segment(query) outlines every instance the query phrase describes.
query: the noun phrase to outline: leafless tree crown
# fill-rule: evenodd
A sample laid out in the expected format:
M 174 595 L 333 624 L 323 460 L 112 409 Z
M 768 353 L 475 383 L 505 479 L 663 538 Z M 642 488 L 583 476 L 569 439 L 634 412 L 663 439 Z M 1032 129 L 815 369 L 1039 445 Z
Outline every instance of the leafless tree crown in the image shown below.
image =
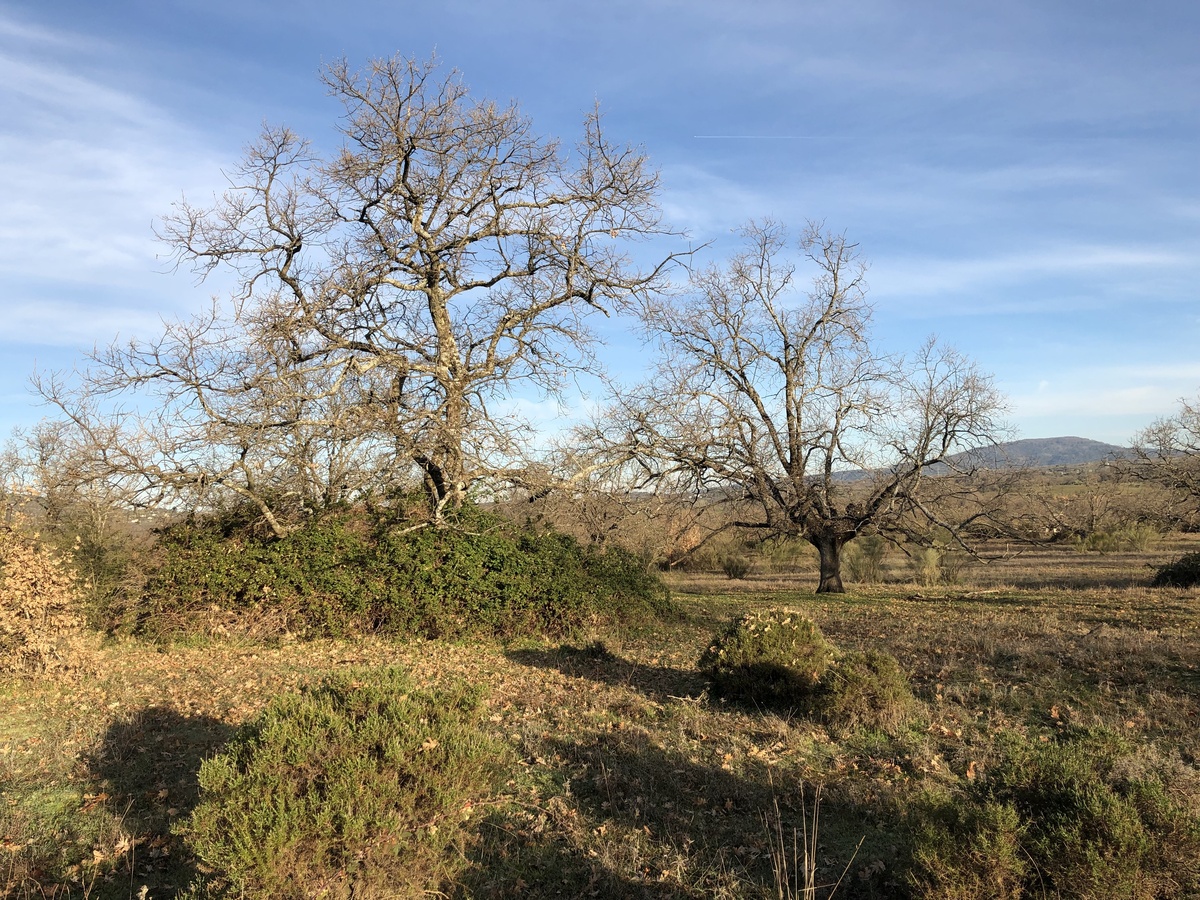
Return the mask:
M 1131 459 L 1118 460 L 1116 464 L 1121 471 L 1138 479 L 1153 482 L 1165 489 L 1167 495 L 1159 512 L 1161 517 L 1189 527 L 1200 523 L 1200 397 L 1194 400 L 1182 399 L 1175 414 L 1158 419 L 1134 437 Z
M 931 340 L 908 358 L 881 353 L 870 342 L 871 307 L 866 298 L 865 266 L 854 244 L 813 224 L 799 238 L 799 257 L 816 271 L 809 291 L 799 290 L 787 230 L 771 221 L 744 229 L 745 248 L 725 266 L 694 270 L 689 289 L 678 296 L 654 295 L 643 306 L 644 325 L 663 350 L 655 376 L 641 388 L 623 391 L 605 420 L 580 437 L 600 459 L 641 475 L 642 486 L 689 492 L 704 499 L 734 501 L 751 516 L 734 524 L 809 539 L 822 554 L 822 590 L 841 590 L 837 557 L 842 545 L 862 533 L 908 528 L 917 520 L 951 526 L 932 501 L 937 494 L 967 491 L 961 478 L 947 477 L 969 465 L 958 453 L 992 442 L 1001 429 L 1002 398 L 971 361 Z
M 423 485 L 432 521 L 461 503 L 472 482 L 511 475 L 527 431 L 504 407 L 518 381 L 553 394 L 572 368 L 593 366 L 587 314 L 624 305 L 657 289 L 674 257 L 639 271 L 625 254 L 627 242 L 663 233 L 656 201 L 659 180 L 639 150 L 607 141 L 597 112 L 587 115 L 580 141 L 571 149 L 537 134 L 516 106 L 474 99 L 457 74 L 441 75 L 435 63 L 393 57 L 354 72 L 344 61 L 326 69 L 323 82 L 343 106 L 340 149 L 327 158 L 287 128 L 267 126 L 229 177 L 230 187 L 211 207 L 180 203 L 159 229 L 180 264 L 204 276 L 220 266 L 237 273 L 237 295 L 193 320 L 170 323 L 159 339 L 114 346 L 97 354 L 80 387 L 58 376 L 39 379 L 41 392 L 99 440 L 110 463 L 148 488 L 176 493 L 232 492 L 253 501 L 278 531 L 280 505 L 325 503 L 414 477 Z M 100 431 L 121 420 L 120 439 Z

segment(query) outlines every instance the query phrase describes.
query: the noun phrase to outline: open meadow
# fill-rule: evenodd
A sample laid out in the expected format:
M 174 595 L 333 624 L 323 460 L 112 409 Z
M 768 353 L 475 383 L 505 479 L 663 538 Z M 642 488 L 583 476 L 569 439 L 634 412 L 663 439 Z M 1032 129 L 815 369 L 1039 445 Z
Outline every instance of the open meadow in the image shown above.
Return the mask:
M 413 895 L 468 897 L 1188 897 L 1200 889 L 1195 851 L 1200 845 L 1200 590 L 1147 588 L 1149 568 L 1197 545 L 1193 537 L 1178 537 L 1139 553 L 1087 554 L 1051 547 L 962 575 L 961 584 L 929 587 L 892 579 L 839 596 L 811 594 L 812 574 L 676 575 L 670 580 L 678 615 L 642 628 L 585 631 L 563 641 L 252 640 L 231 635 L 171 643 L 97 638 L 80 652 L 78 671 L 54 677 L 5 679 L 0 690 L 0 876 L 5 897 L 167 898 L 193 885 L 191 896 L 220 896 L 212 867 L 193 852 L 186 826 L 199 800 L 197 771 L 272 699 L 336 673 L 399 667 L 419 686 L 464 682 L 484 688 L 478 724 L 490 740 L 500 777 L 417 828 L 460 835 L 430 872 L 442 881 L 411 888 Z M 838 651 L 882 651 L 896 657 L 918 703 L 895 723 L 839 725 L 799 714 L 726 702 L 712 695 L 696 660 L 734 615 L 781 605 L 811 617 Z M 1064 795 L 1033 797 L 1015 775 L 1040 765 Z M 350 896 L 335 878 L 310 882 L 286 896 Z M 1111 786 L 1109 795 L 1066 797 L 1090 784 Z M 1084 753 L 1053 756 L 1048 748 L 1084 748 Z

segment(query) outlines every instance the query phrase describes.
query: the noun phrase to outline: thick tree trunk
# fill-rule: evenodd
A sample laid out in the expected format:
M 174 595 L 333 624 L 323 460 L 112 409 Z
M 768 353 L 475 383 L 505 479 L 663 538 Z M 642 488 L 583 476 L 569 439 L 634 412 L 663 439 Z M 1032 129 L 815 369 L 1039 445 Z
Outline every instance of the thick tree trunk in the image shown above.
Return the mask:
M 820 532 L 808 538 L 818 551 L 820 560 L 820 581 L 816 593 L 845 593 L 840 573 L 841 551 L 846 539 L 835 532 Z

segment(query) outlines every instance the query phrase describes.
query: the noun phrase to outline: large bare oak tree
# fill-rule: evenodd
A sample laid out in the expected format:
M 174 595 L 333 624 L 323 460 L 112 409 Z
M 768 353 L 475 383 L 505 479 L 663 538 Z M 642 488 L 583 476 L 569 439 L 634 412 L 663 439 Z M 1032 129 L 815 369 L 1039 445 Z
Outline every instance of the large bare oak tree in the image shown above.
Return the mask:
M 694 270 L 688 290 L 649 297 L 643 309 L 645 327 L 663 351 L 655 375 L 640 387 L 622 391 L 600 423 L 581 434 L 579 441 L 612 466 L 639 473 L 641 487 L 674 492 L 687 491 L 704 502 L 728 502 L 741 513 L 731 523 L 769 535 L 793 535 L 807 540 L 820 552 L 820 592 L 841 592 L 840 559 L 844 544 L 867 532 L 912 536 L 940 525 L 940 533 L 962 536 L 964 527 L 989 515 L 988 496 L 972 477 L 971 449 L 992 444 L 1001 431 L 1002 397 L 971 361 L 931 340 L 909 357 L 882 353 L 872 344 L 864 265 L 854 245 L 811 224 L 799 239 L 798 256 L 816 270 L 811 289 L 801 290 L 787 230 L 771 222 L 744 229 L 745 247 L 727 266 Z
M 1138 479 L 1160 485 L 1166 492 L 1156 512 L 1157 516 L 1185 527 L 1195 527 L 1200 521 L 1200 396 L 1193 400 L 1181 399 L 1177 412 L 1160 418 L 1134 436 L 1130 458 L 1117 460 L 1115 464 L 1119 470 Z
M 440 74 L 437 65 L 395 56 L 354 72 L 344 61 L 326 68 L 322 80 L 344 107 L 338 150 L 325 156 L 286 127 L 267 127 L 229 178 L 230 189 L 210 206 L 179 205 L 160 227 L 179 264 L 205 275 L 218 268 L 235 273 L 239 290 L 204 316 L 168 324 L 162 336 L 100 351 L 80 380 L 43 376 L 40 391 L 101 445 L 96 454 L 125 479 L 140 479 L 142 489 L 183 496 L 228 492 L 253 501 L 276 532 L 286 531 L 282 508 L 303 508 L 410 481 L 423 486 L 428 521 L 441 522 L 480 480 L 515 477 L 527 428 L 510 410 L 516 384 L 553 394 L 573 368 L 592 366 L 589 314 L 619 307 L 656 291 L 674 257 L 638 270 L 623 249 L 631 241 L 663 234 L 656 200 L 658 181 L 641 151 L 606 140 L 598 113 L 587 115 L 580 140 L 570 148 L 538 134 L 517 107 L 473 98 L 457 74 Z

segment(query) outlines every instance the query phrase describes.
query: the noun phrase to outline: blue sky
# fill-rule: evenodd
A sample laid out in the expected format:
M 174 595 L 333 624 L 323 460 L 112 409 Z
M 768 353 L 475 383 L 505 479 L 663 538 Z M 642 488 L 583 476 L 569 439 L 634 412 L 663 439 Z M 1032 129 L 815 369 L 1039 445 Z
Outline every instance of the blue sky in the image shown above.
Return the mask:
M 315 3 L 310 1 L 0 2 L 0 436 L 45 414 L 26 388 L 32 370 L 71 367 L 92 344 L 156 332 L 160 318 L 189 314 L 223 286 L 169 271 L 153 235 L 154 220 L 183 195 L 202 203 L 223 187 L 222 176 L 267 119 L 329 145 L 338 108 L 316 80 L 322 61 L 432 53 L 462 72 L 475 94 L 518 101 L 540 131 L 570 140 L 598 100 L 613 138 L 643 145 L 662 173 L 667 220 L 699 241 L 712 240 L 711 260 L 730 250 L 730 231 L 750 218 L 819 219 L 859 243 L 868 259 L 879 341 L 891 350 L 914 347 L 931 332 L 976 359 L 1011 399 L 1011 418 L 1023 438 L 1072 434 L 1117 443 L 1200 389 L 1200 9 L 1194 0 L 1132 4 L 1094 0 L 758 2 L 647 0 L 578 5 L 555 0 Z M 636 337 L 610 326 L 608 356 L 615 374 L 633 377 L 642 354 Z

